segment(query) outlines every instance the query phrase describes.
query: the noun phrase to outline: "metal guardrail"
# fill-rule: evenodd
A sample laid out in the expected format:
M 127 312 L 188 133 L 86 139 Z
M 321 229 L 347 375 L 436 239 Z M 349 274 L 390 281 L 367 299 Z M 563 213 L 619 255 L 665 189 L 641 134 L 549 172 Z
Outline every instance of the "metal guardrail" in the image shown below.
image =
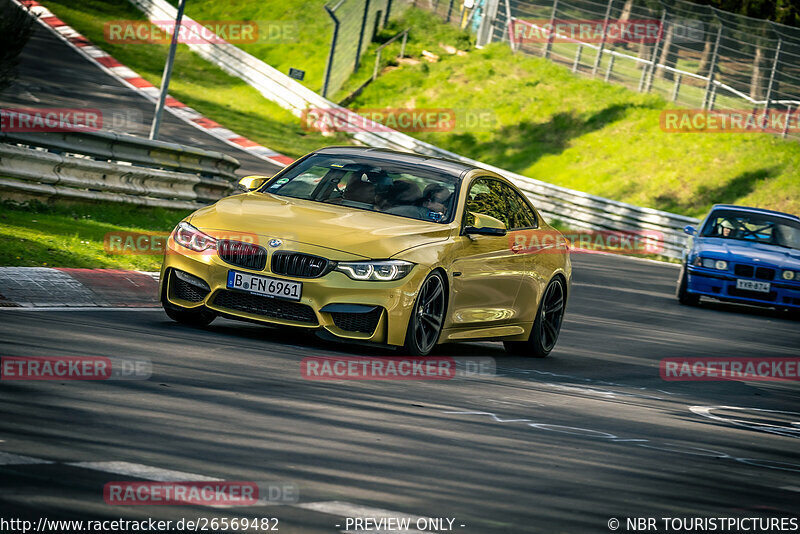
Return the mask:
M 351 111 L 336 105 L 260 60 L 229 43 L 188 44 L 189 48 L 205 59 L 256 88 L 268 99 L 300 116 L 309 108 L 326 109 L 336 113 L 337 117 L 352 126 L 353 138 L 367 145 L 417 153 L 456 160 L 491 170 L 509 178 L 523 190 L 540 212 L 549 219 L 556 219 L 570 227 L 592 229 L 631 230 L 654 230 L 663 233 L 664 256 L 679 258 L 687 236 L 681 231 L 684 225 L 699 223 L 698 219 L 653 209 L 636 206 L 561 187 L 482 163 L 448 151 L 396 131 L 385 131 L 386 127 L 377 125 L 374 132 L 364 128 L 365 120 Z M 152 20 L 168 20 L 175 17 L 176 11 L 166 0 L 129 0 Z
M 123 202 L 180 209 L 193 209 L 218 200 L 233 191 L 236 178 L 234 171 L 240 166 L 237 160 L 225 154 L 167 142 L 149 140 L 127 135 L 105 132 L 21 133 L 0 131 L 0 188 L 6 195 L 25 198 L 59 197 Z

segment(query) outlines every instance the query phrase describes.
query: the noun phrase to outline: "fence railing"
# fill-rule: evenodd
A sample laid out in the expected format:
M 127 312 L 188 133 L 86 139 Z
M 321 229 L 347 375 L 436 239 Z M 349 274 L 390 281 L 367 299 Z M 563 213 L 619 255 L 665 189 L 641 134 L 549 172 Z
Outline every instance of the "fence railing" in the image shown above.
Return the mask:
M 2 132 L 0 136 L 0 187 L 5 197 L 25 199 L 54 197 L 121 202 L 180 209 L 193 209 L 217 201 L 234 190 L 238 161 L 228 155 L 187 146 L 106 132 L 22 133 Z
M 622 84 L 640 92 L 655 92 L 683 107 L 710 110 L 778 110 L 787 117 L 800 109 L 800 29 L 767 21 L 734 14 L 683 0 L 475 0 L 472 10 L 461 9 L 462 3 L 448 0 L 397 0 L 437 13 L 443 20 L 458 23 L 466 17 L 480 20 L 476 33 L 478 46 L 494 42 L 507 42 L 514 51 L 544 57 L 569 67 L 573 72 Z M 660 29 L 656 38 L 621 39 L 609 34 L 609 28 L 628 28 L 638 23 L 655 25 Z M 580 34 L 581 24 L 592 24 L 596 31 Z M 784 130 L 780 135 L 800 139 L 800 132 Z M 562 31 L 550 31 L 560 23 Z
M 189 44 L 189 48 L 229 73 L 240 78 L 261 92 L 264 96 L 300 117 L 308 109 L 326 109 L 336 113 L 337 119 L 345 122 L 354 139 L 366 145 L 453 159 L 488 169 L 507 177 L 521 188 L 541 213 L 551 220 L 556 219 L 572 228 L 623 230 L 653 230 L 663 233 L 664 256 L 679 258 L 687 236 L 681 231 L 684 225 L 699 223 L 697 219 L 658 210 L 636 206 L 561 187 L 485 164 L 448 151 L 380 125 L 371 128 L 369 122 L 355 113 L 328 100 L 255 57 L 228 43 L 207 43 L 201 44 Z M 129 0 L 153 20 L 167 20 L 174 18 L 176 10 L 165 0 Z

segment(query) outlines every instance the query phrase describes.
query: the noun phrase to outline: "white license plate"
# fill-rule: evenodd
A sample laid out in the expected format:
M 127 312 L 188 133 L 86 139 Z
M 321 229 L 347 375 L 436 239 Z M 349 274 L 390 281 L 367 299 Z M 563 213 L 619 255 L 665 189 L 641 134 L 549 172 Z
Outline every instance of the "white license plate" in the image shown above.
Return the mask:
M 302 292 L 302 283 L 245 273 L 230 270 L 228 274 L 227 287 L 231 289 L 235 289 L 249 292 L 255 294 L 265 296 L 276 297 L 291 300 L 300 300 Z
M 768 293 L 770 292 L 770 283 L 766 282 L 762 282 L 750 280 L 737 279 L 736 288 L 740 289 Z

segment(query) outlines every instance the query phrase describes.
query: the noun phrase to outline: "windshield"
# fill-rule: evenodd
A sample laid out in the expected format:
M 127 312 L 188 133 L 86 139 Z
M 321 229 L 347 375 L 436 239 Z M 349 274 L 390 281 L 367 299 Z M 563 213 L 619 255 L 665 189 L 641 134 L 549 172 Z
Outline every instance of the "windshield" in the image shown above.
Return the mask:
M 437 170 L 404 163 L 369 158 L 318 154 L 307 158 L 272 182 L 261 191 L 277 195 L 379 212 L 437 223 L 446 223 L 452 221 L 459 178 Z
M 800 223 L 780 217 L 763 214 L 751 213 L 728 210 L 717 210 L 710 215 L 703 228 L 701 236 L 706 237 L 715 237 L 775 245 L 795 249 L 800 249 Z

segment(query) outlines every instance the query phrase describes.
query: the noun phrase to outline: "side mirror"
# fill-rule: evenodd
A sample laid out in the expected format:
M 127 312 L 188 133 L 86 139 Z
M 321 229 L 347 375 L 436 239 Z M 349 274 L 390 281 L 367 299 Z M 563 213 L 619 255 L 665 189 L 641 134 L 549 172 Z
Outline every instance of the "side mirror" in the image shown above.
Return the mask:
M 473 226 L 465 226 L 463 233 L 465 235 L 476 235 L 499 236 L 507 235 L 506 227 L 504 223 L 498 219 L 485 214 L 473 212 L 469 212 L 474 218 Z
M 697 231 L 694 226 L 688 225 L 684 227 L 683 231 L 688 235 L 695 235 Z
M 272 177 L 266 176 L 255 175 L 242 178 L 238 183 L 240 188 L 246 191 L 251 191 L 255 190 L 259 188 L 267 181 Z
M 482 227 L 466 226 L 464 229 L 464 235 L 475 235 L 498 236 L 503 236 L 507 234 L 506 229 L 500 228 Z

